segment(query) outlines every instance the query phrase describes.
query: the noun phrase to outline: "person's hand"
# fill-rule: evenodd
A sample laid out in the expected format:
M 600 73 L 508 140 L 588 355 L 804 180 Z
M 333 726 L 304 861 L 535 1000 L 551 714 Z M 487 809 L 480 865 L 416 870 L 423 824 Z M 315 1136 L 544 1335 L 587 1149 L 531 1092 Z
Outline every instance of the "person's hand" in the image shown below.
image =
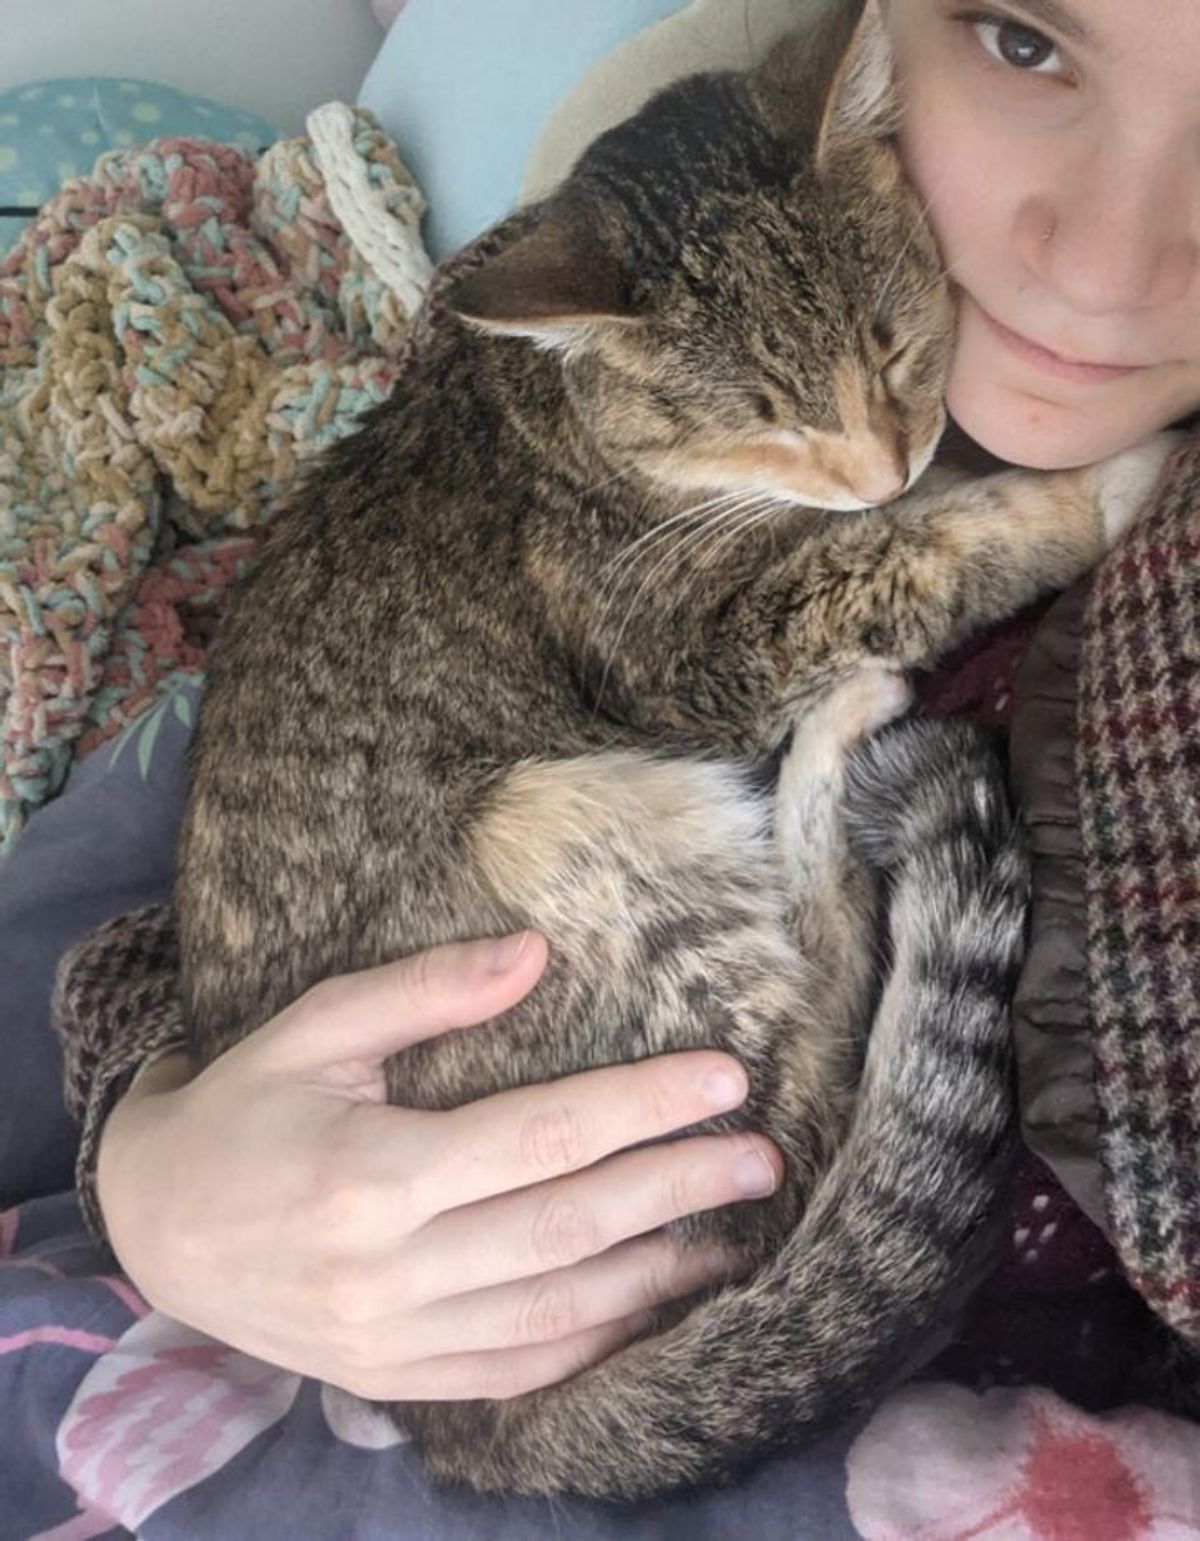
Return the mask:
M 128 1275 L 154 1307 L 249 1354 L 379 1400 L 503 1398 L 556 1381 L 607 1355 L 643 1328 L 649 1308 L 736 1273 L 738 1260 L 716 1249 L 680 1253 L 657 1229 L 675 1217 L 767 1193 L 783 1174 L 780 1152 L 761 1135 L 696 1136 L 630 1150 L 742 1102 L 746 1074 L 733 1058 L 711 1050 L 680 1053 L 502 1093 L 449 1112 L 428 1113 L 386 1104 L 382 1064 L 391 1052 L 422 1039 L 487 1020 L 511 1007 L 535 984 L 546 963 L 546 941 L 530 932 L 518 938 L 446 947 L 317 986 L 193 1078 L 181 1053 L 152 1064 L 112 1112 L 99 1151 L 98 1194 L 114 1250 Z

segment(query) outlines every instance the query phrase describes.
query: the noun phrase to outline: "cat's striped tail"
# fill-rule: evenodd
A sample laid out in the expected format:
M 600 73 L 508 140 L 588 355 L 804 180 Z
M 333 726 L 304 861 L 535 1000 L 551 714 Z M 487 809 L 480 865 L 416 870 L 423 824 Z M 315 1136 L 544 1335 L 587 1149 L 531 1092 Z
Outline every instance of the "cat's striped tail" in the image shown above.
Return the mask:
M 877 1400 L 926 1356 L 986 1259 L 993 1215 L 1015 1143 L 1008 1005 L 1022 949 L 1028 887 L 1026 858 L 996 759 L 983 736 L 964 726 L 917 721 L 888 728 L 856 752 L 848 811 L 856 844 L 889 877 L 890 958 L 848 1139 L 777 1257 L 751 1278 L 706 1300 L 669 1332 L 642 1341 L 562 1387 L 495 1406 L 493 1437 L 456 1453 L 448 1446 L 425 1451 L 434 1475 L 486 1488 L 632 1499 L 728 1478 L 766 1454 L 813 1437 Z

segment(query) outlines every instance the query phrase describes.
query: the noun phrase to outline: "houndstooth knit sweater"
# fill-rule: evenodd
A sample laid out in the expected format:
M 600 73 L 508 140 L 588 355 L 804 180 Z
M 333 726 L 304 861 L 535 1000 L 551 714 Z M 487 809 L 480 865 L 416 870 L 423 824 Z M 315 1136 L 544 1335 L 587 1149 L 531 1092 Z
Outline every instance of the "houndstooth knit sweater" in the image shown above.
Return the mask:
M 1191 1343 L 1200 1349 L 1200 443 L 1193 441 L 1161 486 L 1154 507 L 1099 571 L 1089 600 L 1079 674 L 1076 765 L 1086 881 L 1089 998 L 1106 1204 L 1111 1233 L 1128 1276 L 1156 1310 Z

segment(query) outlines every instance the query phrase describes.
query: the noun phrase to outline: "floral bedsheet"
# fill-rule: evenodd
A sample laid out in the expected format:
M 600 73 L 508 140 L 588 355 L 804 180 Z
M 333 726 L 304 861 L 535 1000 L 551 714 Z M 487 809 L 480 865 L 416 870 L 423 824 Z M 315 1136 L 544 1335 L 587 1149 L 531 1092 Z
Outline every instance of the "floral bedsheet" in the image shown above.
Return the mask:
M 411 1444 L 370 1404 L 235 1352 L 151 1310 L 84 1230 L 72 1194 L 36 1200 L 0 1214 L 0 1541 L 89 1541 L 137 1535 L 147 1541 L 385 1541 L 720 1541 L 737 1533 L 767 1541 L 1169 1541 L 1200 1536 L 1200 1427 L 1142 1408 L 1092 1418 L 1040 1388 L 1000 1388 L 980 1393 L 939 1381 L 915 1382 L 892 1396 L 865 1422 L 761 1468 L 737 1487 L 625 1510 L 590 1503 L 501 1500 L 431 1488 Z

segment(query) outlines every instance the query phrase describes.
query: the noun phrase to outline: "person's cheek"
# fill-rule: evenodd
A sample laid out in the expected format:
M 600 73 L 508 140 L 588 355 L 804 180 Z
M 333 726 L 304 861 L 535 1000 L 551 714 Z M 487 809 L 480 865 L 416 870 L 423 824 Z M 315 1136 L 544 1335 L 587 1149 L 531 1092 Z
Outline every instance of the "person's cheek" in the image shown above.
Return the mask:
M 923 202 L 950 275 L 973 289 L 979 275 L 987 274 L 1004 254 L 1004 206 L 1008 196 L 1006 180 L 984 171 L 990 145 L 978 143 L 978 135 L 963 115 L 927 110 L 915 117 L 902 145 L 906 167 Z

